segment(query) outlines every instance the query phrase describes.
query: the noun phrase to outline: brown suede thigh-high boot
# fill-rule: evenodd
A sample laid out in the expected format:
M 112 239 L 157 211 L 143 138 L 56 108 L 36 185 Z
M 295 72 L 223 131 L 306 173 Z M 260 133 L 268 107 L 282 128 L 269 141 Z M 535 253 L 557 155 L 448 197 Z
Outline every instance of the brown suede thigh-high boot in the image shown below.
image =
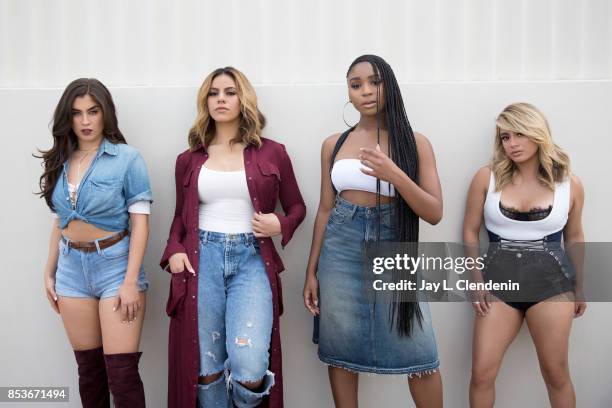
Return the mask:
M 87 350 L 74 350 L 75 357 L 78 365 L 79 383 L 79 392 L 83 408 L 110 408 L 110 399 L 104 355 L 102 347 L 99 348 Z
M 105 354 L 106 366 L 109 387 L 113 397 L 114 404 L 116 408 L 145 408 L 145 398 L 143 385 L 138 370 L 138 365 L 142 352 L 136 352 L 134 353 Z

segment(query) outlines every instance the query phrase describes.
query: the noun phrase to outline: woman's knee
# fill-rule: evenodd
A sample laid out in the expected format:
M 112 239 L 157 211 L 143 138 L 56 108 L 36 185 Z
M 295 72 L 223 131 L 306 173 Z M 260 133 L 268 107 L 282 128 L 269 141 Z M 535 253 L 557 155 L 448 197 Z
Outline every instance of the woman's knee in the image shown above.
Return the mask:
M 204 376 L 200 376 L 198 380 L 199 384 L 207 385 L 212 383 L 214 382 L 222 376 L 223 372 L 222 371 L 220 372 Z
M 267 353 L 238 353 L 238 355 L 230 357 L 229 362 L 229 370 L 233 379 L 241 383 L 246 386 L 252 385 L 256 386 L 260 383 L 268 370 L 269 362 Z
M 471 378 L 471 382 L 473 386 L 479 387 L 494 386 L 498 370 L 497 367 L 484 365 L 477 365 L 472 368 Z
M 554 389 L 561 389 L 567 386 L 571 381 L 568 364 L 566 363 L 559 363 L 557 364 L 553 364 L 542 367 L 542 372 L 543 378 L 546 384 L 550 387 Z

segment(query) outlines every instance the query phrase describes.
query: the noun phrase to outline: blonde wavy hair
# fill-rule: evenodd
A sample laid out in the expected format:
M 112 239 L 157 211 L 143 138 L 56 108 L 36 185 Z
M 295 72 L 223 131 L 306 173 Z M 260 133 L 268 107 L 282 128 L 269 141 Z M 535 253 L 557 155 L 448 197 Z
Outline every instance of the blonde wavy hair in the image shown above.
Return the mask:
M 496 191 L 500 191 L 513 180 L 517 169 L 515 164 L 506 154 L 502 145 L 501 134 L 504 130 L 522 134 L 538 145 L 537 153 L 539 162 L 538 180 L 554 191 L 555 183 L 563 181 L 570 175 L 570 160 L 568 155 L 558 146 L 553 142 L 548 122 L 542 112 L 532 105 L 527 103 L 515 103 L 506 107 L 496 119 L 496 132 L 492 170 L 495 176 Z
M 257 106 L 257 97 L 254 89 L 244 74 L 232 66 L 216 69 L 206 77 L 199 90 L 197 97 L 197 117 L 189 132 L 188 141 L 191 150 L 195 150 L 200 145 L 208 146 L 214 137 L 215 129 L 215 122 L 210 115 L 207 105 L 207 99 L 214 79 L 221 75 L 226 75 L 233 79 L 236 85 L 236 89 L 240 104 L 240 117 L 239 134 L 229 142 L 232 144 L 242 142 L 248 145 L 253 145 L 259 148 L 261 145 L 261 133 L 266 121 L 264 116 L 259 110 Z

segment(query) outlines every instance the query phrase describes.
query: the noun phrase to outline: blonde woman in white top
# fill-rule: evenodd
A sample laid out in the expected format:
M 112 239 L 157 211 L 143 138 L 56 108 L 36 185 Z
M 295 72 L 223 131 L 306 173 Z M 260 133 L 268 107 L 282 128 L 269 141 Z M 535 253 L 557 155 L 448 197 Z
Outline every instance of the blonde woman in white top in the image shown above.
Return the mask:
M 476 173 L 469 189 L 463 229 L 463 240 L 468 245 L 479 245 L 479 232 L 483 219 L 491 242 L 503 246 L 517 242 L 548 250 L 540 255 L 551 266 L 544 269 L 545 278 L 537 276 L 529 279 L 550 279 L 552 275 L 561 284 L 547 288 L 539 297 L 524 301 L 514 302 L 485 291 L 475 293 L 473 305 L 476 315 L 474 324 L 472 374 L 470 385 L 470 407 L 493 407 L 495 399 L 495 380 L 505 353 L 525 320 L 535 345 L 542 374 L 546 385 L 552 407 L 575 407 L 575 395 L 568 368 L 568 345 L 572 320 L 584 313 L 587 304 L 581 300 L 581 253 L 570 252 L 574 270 L 561 246 L 561 236 L 566 247 L 572 243 L 582 243 L 584 239 L 581 217 L 585 193 L 580 180 L 569 171 L 569 156 L 553 142 L 547 121 L 542 113 L 532 105 L 525 103 L 516 103 L 505 108 L 496 120 L 495 153 L 491 165 L 483 167 Z M 504 264 L 512 274 L 521 275 L 520 260 Z M 515 259 L 521 259 L 521 252 L 514 252 Z

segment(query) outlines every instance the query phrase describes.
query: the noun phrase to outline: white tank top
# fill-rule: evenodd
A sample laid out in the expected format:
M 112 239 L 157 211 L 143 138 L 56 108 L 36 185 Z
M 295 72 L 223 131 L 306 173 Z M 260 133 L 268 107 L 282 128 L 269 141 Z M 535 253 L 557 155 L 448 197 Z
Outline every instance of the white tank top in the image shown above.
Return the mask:
M 199 229 L 207 231 L 226 233 L 245 233 L 252 232 L 251 221 L 253 217 L 254 209 L 252 205 L 247 185 L 245 171 L 217 171 L 202 167 L 198 178 L 199 208 Z
M 376 178 L 361 172 L 360 168 L 370 169 L 363 165 L 359 159 L 341 159 L 334 162 L 331 172 L 331 179 L 334 186 L 338 193 L 347 190 L 357 190 L 376 193 Z M 388 196 L 395 196 L 394 186 L 387 182 L 381 180 L 380 189 L 381 195 Z
M 570 181 L 569 177 L 564 181 L 560 183 L 556 183 L 555 188 L 552 209 L 549 215 L 541 220 L 525 221 L 512 219 L 505 216 L 500 209 L 500 203 L 501 191 L 495 191 L 495 179 L 493 171 L 491 171 L 490 181 L 484 207 L 484 218 L 486 229 L 506 240 L 540 240 L 547 236 L 560 231 L 564 228 L 567 222 L 570 206 Z

